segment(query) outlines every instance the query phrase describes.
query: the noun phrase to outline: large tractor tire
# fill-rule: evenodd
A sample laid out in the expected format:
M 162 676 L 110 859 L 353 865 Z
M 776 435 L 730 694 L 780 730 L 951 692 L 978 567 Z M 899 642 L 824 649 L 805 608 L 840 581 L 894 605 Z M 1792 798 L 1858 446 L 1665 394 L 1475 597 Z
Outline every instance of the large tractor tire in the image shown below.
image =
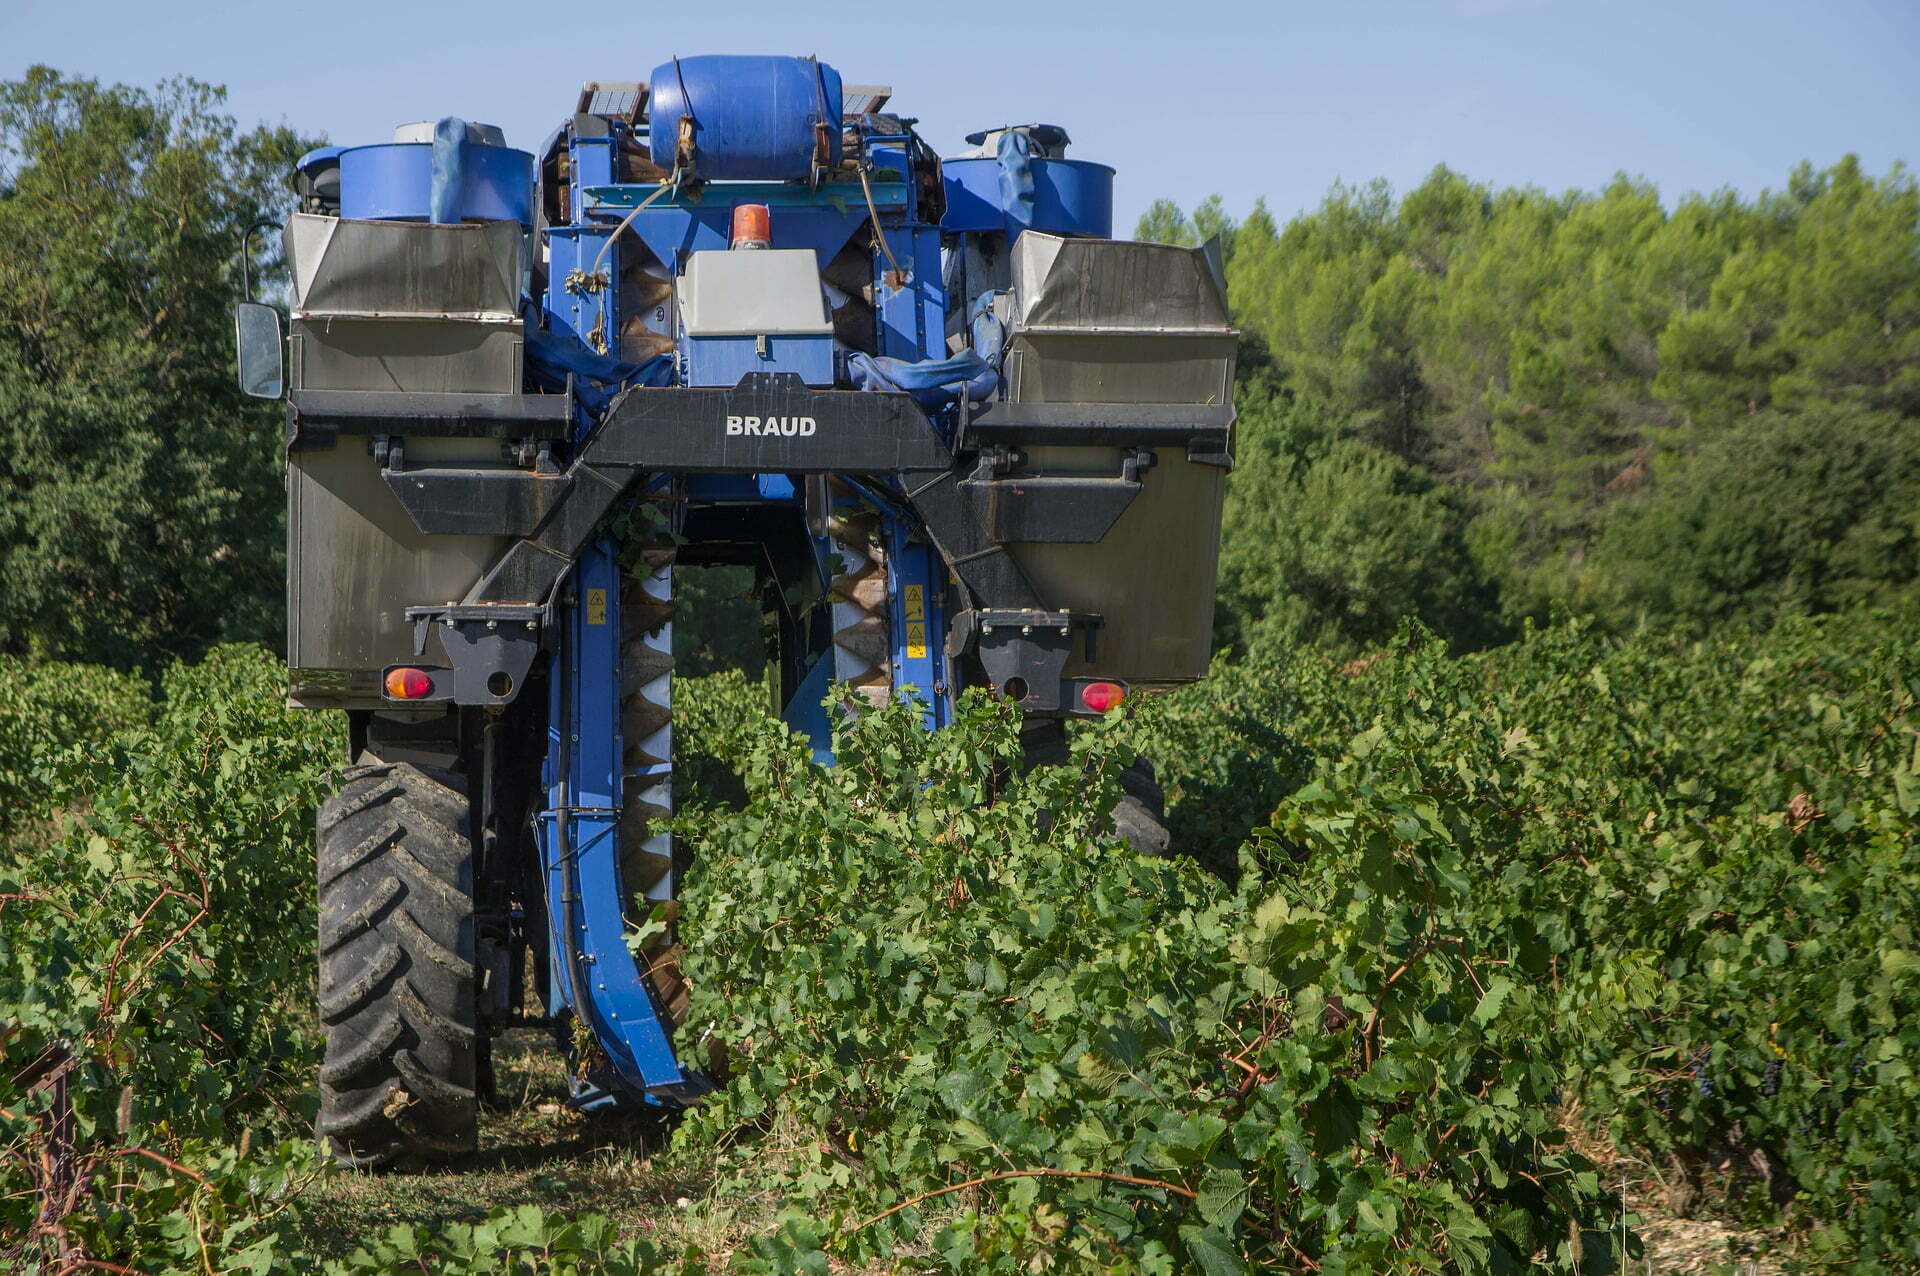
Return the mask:
M 1112 835 L 1128 842 L 1141 854 L 1159 856 L 1174 854 L 1165 813 L 1165 798 L 1151 762 L 1142 756 L 1122 771 L 1118 778 L 1122 792 L 1111 814 Z M 1023 740 L 1024 766 L 1027 771 L 1038 766 L 1060 766 L 1070 763 L 1070 750 L 1064 730 L 1057 722 L 1030 729 Z
M 468 798 L 463 777 L 402 762 L 379 762 L 367 753 L 319 812 L 319 1013 L 326 1035 L 318 1132 L 342 1163 L 368 1167 L 445 1161 L 472 1152 L 477 1145 L 479 1042 L 477 1027 L 474 867 Z

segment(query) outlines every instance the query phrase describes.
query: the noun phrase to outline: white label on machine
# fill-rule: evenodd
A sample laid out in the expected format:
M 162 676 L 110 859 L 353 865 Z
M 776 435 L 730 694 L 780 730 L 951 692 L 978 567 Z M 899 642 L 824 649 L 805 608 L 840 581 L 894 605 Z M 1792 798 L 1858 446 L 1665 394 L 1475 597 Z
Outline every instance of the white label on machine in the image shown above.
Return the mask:
M 777 437 L 810 437 L 816 433 L 816 419 L 809 416 L 781 416 L 727 415 L 725 419 L 725 434 L 729 436 Z

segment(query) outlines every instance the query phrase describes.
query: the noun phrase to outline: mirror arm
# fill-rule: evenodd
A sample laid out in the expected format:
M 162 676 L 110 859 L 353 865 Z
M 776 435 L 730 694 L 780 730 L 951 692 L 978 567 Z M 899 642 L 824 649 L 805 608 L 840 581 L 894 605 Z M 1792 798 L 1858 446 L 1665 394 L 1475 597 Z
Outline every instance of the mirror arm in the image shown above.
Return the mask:
M 258 230 L 269 228 L 276 230 L 283 229 L 282 223 L 267 217 L 260 217 L 250 222 L 243 232 L 242 245 L 243 299 L 249 302 L 254 300 L 252 290 L 250 270 L 251 254 L 250 245 L 253 234 Z

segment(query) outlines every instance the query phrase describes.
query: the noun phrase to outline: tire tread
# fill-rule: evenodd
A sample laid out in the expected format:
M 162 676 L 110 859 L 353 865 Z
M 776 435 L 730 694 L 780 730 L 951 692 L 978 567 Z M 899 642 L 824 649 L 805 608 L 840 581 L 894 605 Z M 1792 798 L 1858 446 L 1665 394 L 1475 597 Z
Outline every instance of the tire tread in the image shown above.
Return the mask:
M 362 1168 L 448 1161 L 473 1150 L 477 1142 L 478 1040 L 472 849 L 463 779 L 455 773 L 363 756 L 319 812 L 320 955 L 319 1012 L 326 1039 L 317 1130 L 341 1163 Z

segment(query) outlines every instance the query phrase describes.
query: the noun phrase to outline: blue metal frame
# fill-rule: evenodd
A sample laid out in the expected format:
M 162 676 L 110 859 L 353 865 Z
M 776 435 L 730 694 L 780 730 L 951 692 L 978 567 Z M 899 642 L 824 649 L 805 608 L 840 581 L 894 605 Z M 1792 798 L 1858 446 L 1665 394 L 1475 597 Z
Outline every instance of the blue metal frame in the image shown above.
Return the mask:
M 587 216 L 589 207 L 588 188 L 613 185 L 616 177 L 615 153 L 616 139 L 611 136 L 597 138 L 574 137 L 570 150 L 569 204 L 573 221 L 580 222 Z
M 940 233 L 937 229 L 914 226 L 898 228 L 888 226 L 883 228 L 888 245 L 907 278 L 898 288 L 884 279 L 891 267 L 884 257 L 876 253 L 876 276 L 878 283 L 880 354 L 911 361 L 943 356 L 947 299 L 940 250 Z
M 608 226 L 581 225 L 549 228 L 546 233 L 550 256 L 549 283 L 543 306 L 549 327 L 571 333 L 586 347 L 602 354 L 618 353 L 620 316 L 617 312 L 617 289 L 612 287 L 569 285 L 569 276 L 577 278 L 589 272 L 615 228 Z M 617 278 L 618 251 L 609 249 L 601 269 L 615 268 L 607 278 Z
M 824 205 L 842 213 L 864 213 L 865 197 L 858 185 L 846 184 L 826 189 L 771 182 L 732 182 L 659 197 L 650 207 L 688 211 L 729 211 L 734 202 L 764 203 L 773 207 L 816 208 Z M 658 187 L 644 183 L 619 183 L 584 187 L 587 213 L 596 215 L 614 209 L 615 215 L 655 197 Z M 910 189 L 905 182 L 871 181 L 874 205 L 881 209 L 906 209 L 910 203 Z M 719 203 L 720 196 L 726 196 L 727 203 Z
M 547 882 L 549 932 L 556 987 L 565 990 L 567 1003 L 592 1029 L 616 1075 L 634 1091 L 675 1100 L 698 1090 L 697 1082 L 679 1066 L 657 1001 L 625 944 L 628 931 L 619 865 L 618 830 L 621 808 L 623 742 L 619 725 L 620 567 L 611 544 L 603 539 L 583 553 L 573 572 L 574 597 L 565 609 L 554 679 L 548 767 L 550 806 L 539 815 L 540 842 Z
M 546 886 L 554 1012 L 567 1007 L 590 1029 L 607 1055 L 611 1088 L 584 1087 L 573 1102 L 589 1109 L 640 1095 L 655 1103 L 680 1103 L 706 1086 L 676 1059 L 666 1014 L 629 950 L 619 839 L 624 784 L 663 785 L 671 781 L 670 759 L 624 775 L 619 701 L 622 573 L 611 544 L 603 539 L 584 552 L 565 581 L 556 617 L 550 697 L 547 809 L 538 815 L 537 832 Z M 573 224 L 546 229 L 549 284 L 542 305 L 547 326 L 603 353 L 618 352 L 620 255 L 640 249 L 616 228 L 622 218 L 647 253 L 676 273 L 690 252 L 728 247 L 732 205 L 754 201 L 772 206 L 775 242 L 784 247 L 811 247 L 824 269 L 874 214 L 855 184 L 725 183 L 685 191 L 616 182 L 618 137 L 572 139 L 567 199 Z M 909 361 L 944 356 L 947 297 L 941 269 L 941 231 L 922 221 L 908 152 L 892 138 L 872 150 L 878 174 L 871 193 L 893 262 L 877 250 L 872 257 L 880 353 Z M 889 580 L 894 694 L 918 705 L 929 730 L 951 722 L 954 690 L 944 647 L 948 581 L 944 562 L 893 492 L 863 489 L 860 498 L 881 511 Z M 704 504 L 799 504 L 799 485 L 787 474 L 656 476 L 656 483 L 673 485 L 679 500 Z M 816 760 L 832 764 L 831 728 L 825 707 L 835 663 L 831 647 L 816 660 L 783 716 L 812 743 Z M 831 542 L 814 540 L 815 559 L 824 585 Z M 649 896 L 669 898 L 676 884 L 669 875 Z M 671 752 L 658 739 L 648 753 Z M 597 261 L 608 284 L 592 278 Z M 889 277 L 896 262 L 905 278 Z
M 707 1089 L 707 1083 L 678 1064 L 664 1010 L 627 946 L 626 890 L 620 871 L 619 825 L 625 784 L 670 785 L 671 760 L 624 775 L 625 750 L 620 721 L 622 572 L 612 543 L 602 538 L 585 549 L 563 584 L 550 685 L 547 808 L 537 816 L 538 841 L 546 880 L 550 966 L 555 997 L 587 1025 L 606 1054 L 616 1092 L 583 1085 L 574 1105 L 592 1110 L 637 1094 L 654 1103 L 678 1103 Z M 547 325 L 602 353 L 618 349 L 617 288 L 567 285 L 570 273 L 578 281 L 599 260 L 608 280 L 619 278 L 619 251 L 612 223 L 549 227 L 549 286 L 543 305 Z M 575 139 L 569 200 L 577 222 L 585 213 L 584 187 L 612 182 L 613 139 Z M 675 885 L 670 873 L 649 895 L 670 897 Z M 577 421 L 576 436 L 584 435 L 593 421 Z M 760 497 L 769 487 L 756 481 L 750 490 Z
M 944 648 L 947 570 L 944 561 L 918 528 L 893 512 L 883 515 L 882 525 L 888 551 L 888 567 L 891 587 L 889 628 L 893 649 L 893 685 L 895 698 L 920 704 L 927 729 L 939 730 L 951 720 L 952 698 Z
M 728 183 L 706 186 L 696 193 L 661 194 L 655 185 L 598 185 L 579 191 L 584 217 L 610 228 L 648 198 L 658 196 L 654 203 L 632 215 L 631 229 L 659 262 L 675 266 L 695 251 L 727 250 L 730 244 L 732 207 L 737 203 L 768 203 L 777 244 L 787 248 L 813 248 L 823 270 L 870 217 L 860 186 L 846 184 L 819 190 L 782 184 Z M 875 208 L 897 215 L 906 207 L 908 194 L 903 185 L 875 186 Z

